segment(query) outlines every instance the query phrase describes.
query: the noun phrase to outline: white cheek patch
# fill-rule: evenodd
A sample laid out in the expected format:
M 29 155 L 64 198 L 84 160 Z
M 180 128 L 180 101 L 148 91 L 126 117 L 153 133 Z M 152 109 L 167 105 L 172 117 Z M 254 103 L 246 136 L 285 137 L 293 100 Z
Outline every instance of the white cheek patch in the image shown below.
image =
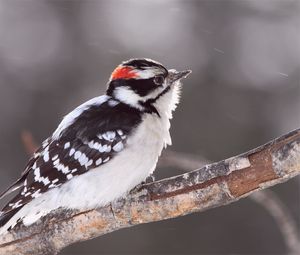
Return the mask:
M 145 108 L 140 104 L 140 102 L 144 102 L 150 99 L 154 99 L 155 98 L 165 89 L 166 89 L 166 83 L 164 83 L 163 87 L 161 87 L 158 89 L 156 89 L 148 94 L 147 96 L 141 96 L 134 92 L 131 88 L 126 86 L 118 87 L 115 89 L 114 93 L 114 97 L 122 102 L 132 106 L 133 107 L 142 110 Z
M 114 94 L 115 98 L 121 101 L 134 107 L 142 108 L 144 108 L 141 106 L 139 107 L 139 101 L 142 100 L 142 97 L 140 96 L 129 88 L 130 87 L 124 86 L 120 87 L 117 87 L 114 92 Z

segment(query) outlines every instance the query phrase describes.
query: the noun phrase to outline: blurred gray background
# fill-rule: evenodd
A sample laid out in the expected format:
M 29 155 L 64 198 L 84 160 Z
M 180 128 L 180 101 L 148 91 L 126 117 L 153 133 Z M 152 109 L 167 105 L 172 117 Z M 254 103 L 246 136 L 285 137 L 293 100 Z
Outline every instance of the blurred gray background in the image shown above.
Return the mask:
M 220 160 L 255 147 L 300 125 L 300 1 L 294 0 L 210 0 L 180 0 L 130 0 L 94 1 L 88 0 L 75 1 L 67 0 L 52 1 L 42 0 L 0 0 L 0 153 L 1 157 L 0 180 L 1 190 L 18 177 L 28 159 L 20 137 L 23 130 L 29 130 L 38 142 L 49 136 L 64 115 L 76 106 L 88 99 L 104 93 L 110 73 L 121 61 L 134 57 L 149 57 L 161 62 L 169 68 L 192 69 L 193 73 L 184 83 L 182 100 L 172 123 L 173 150 L 198 155 L 212 161 Z M 287 254 L 287 248 L 278 227 L 273 219 L 265 209 L 248 198 L 231 205 L 171 220 L 139 226 L 115 232 L 97 239 L 74 245 L 64 250 L 63 254 L 261 254 Z M 300 227 L 299 181 L 298 177 L 272 189 L 287 207 L 296 222 Z M 157 179 L 182 173 L 182 169 L 162 168 L 156 172 Z

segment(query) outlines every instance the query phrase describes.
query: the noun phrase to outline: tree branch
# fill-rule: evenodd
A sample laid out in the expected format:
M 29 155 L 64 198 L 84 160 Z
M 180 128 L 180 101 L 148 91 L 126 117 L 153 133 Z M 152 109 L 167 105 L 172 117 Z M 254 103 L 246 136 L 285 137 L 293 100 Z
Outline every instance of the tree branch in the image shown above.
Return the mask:
M 138 191 L 133 192 L 126 197 L 115 202 L 108 206 L 87 211 L 63 210 L 57 210 L 30 227 L 19 226 L 11 232 L 0 238 L 0 254 L 28 255 L 51 254 L 56 254 L 63 248 L 73 243 L 90 239 L 125 227 L 172 218 L 200 211 L 234 202 L 254 192 L 286 181 L 300 173 L 300 129 L 298 129 L 246 153 L 204 167 L 194 171 L 145 185 Z
M 250 195 L 249 198 L 265 209 L 274 220 L 277 226 L 281 233 L 287 248 L 287 254 L 292 255 L 298 255 L 300 252 L 300 239 L 299 234 L 296 223 L 292 215 L 289 210 L 275 193 L 269 189 L 264 189 L 266 190 L 261 190 Z M 168 167 L 177 168 L 185 171 L 199 167 L 212 162 L 204 158 L 198 157 L 194 155 L 178 152 L 166 150 L 163 154 L 159 162 L 158 166 L 164 167 Z

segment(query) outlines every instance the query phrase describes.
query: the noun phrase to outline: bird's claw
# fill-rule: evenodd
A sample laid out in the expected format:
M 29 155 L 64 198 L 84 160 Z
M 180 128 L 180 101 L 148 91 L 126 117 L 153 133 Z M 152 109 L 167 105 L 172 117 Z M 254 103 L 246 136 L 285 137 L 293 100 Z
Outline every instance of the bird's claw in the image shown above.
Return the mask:
M 151 183 L 155 181 L 155 176 L 152 174 L 148 176 L 145 181 L 142 182 L 133 188 L 130 192 L 130 194 L 136 193 L 140 192 L 143 188 L 145 184 Z

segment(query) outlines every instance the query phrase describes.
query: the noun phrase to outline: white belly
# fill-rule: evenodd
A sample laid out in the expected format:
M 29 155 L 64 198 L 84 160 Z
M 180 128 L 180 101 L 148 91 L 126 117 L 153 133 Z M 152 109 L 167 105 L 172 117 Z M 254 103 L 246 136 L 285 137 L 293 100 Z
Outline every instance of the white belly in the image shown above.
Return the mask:
M 98 206 L 104 205 L 124 195 L 147 178 L 155 169 L 156 164 L 167 139 L 169 140 L 169 133 L 161 119 L 147 113 L 144 120 L 131 136 L 128 138 L 126 147 L 109 162 L 81 176 L 79 176 L 61 187 L 59 196 L 54 204 L 59 204 L 64 207 L 73 208 L 92 208 Z
M 155 169 L 158 158 L 162 150 L 166 144 L 170 144 L 169 125 L 169 120 L 164 118 L 158 118 L 154 115 L 146 114 L 142 122 L 128 139 L 126 147 L 110 161 L 82 175 L 75 177 L 58 188 L 49 191 L 43 194 L 26 205 L 5 225 L 9 226 L 14 225 L 19 218 L 22 218 L 25 225 L 30 225 L 35 222 L 40 218 L 56 208 L 91 209 L 96 207 L 105 205 L 112 201 L 125 195 L 137 185 L 146 179 Z

